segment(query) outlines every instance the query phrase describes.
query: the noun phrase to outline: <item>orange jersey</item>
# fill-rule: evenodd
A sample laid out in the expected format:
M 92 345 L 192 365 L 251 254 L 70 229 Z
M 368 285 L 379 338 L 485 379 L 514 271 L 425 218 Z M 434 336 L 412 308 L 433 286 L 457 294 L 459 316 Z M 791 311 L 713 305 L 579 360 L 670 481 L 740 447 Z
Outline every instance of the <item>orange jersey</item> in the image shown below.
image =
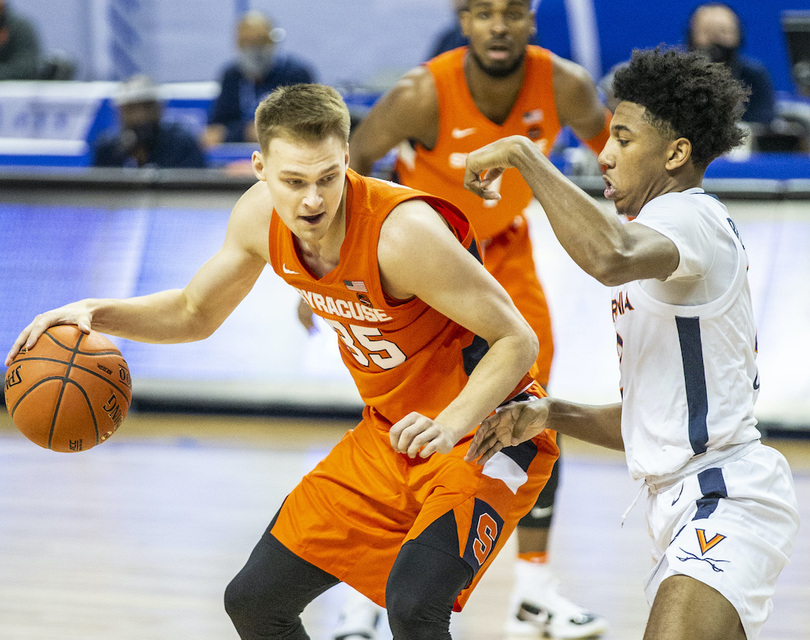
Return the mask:
M 480 239 L 489 239 L 509 227 L 513 221 L 530 203 L 533 193 L 516 169 L 508 169 L 494 186 L 502 196 L 499 201 L 485 201 L 464 188 L 463 182 L 466 154 L 496 140 L 511 135 L 523 135 L 533 140 L 544 154 L 548 153 L 561 128 L 555 102 L 551 52 L 536 46 L 528 46 L 525 59 L 525 73 L 523 85 L 510 114 L 503 124 L 495 124 L 479 111 L 468 88 L 463 66 L 468 49 L 464 47 L 447 52 L 425 63 L 435 81 L 438 99 L 439 129 L 435 147 L 429 150 L 417 144 L 415 150 L 400 151 L 396 167 L 399 181 L 406 185 L 431 193 L 441 194 L 462 210 L 472 223 Z
M 347 173 L 346 214 L 346 232 L 337 267 L 320 279 L 315 277 L 299 257 L 294 237 L 274 211 L 272 218 L 269 239 L 271 264 L 277 274 L 299 291 L 317 315 L 321 316 L 338 333 L 341 358 L 350 371 L 363 401 L 390 423 L 394 423 L 413 410 L 433 419 L 456 397 L 466 383 L 469 374 L 488 348 L 486 342 L 418 299 L 394 301 L 382 290 L 376 251 L 382 223 L 394 207 L 405 200 L 422 198 L 444 217 L 463 246 L 481 259 L 472 227 L 458 209 L 444 200 L 402 186 L 362 176 L 349 169 Z M 519 390 L 533 382 L 527 375 Z

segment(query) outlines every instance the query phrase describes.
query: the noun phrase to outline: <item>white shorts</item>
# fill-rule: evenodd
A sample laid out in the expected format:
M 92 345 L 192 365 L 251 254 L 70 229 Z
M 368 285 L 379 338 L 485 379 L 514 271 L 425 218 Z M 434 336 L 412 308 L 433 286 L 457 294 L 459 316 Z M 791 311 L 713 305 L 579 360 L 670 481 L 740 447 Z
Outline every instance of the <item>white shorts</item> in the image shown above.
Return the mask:
M 669 576 L 680 574 L 689 576 L 712 587 L 723 595 L 737 609 L 748 640 L 755 640 L 772 609 L 772 598 L 777 578 L 788 562 L 799 525 L 798 508 L 791 471 L 785 458 L 775 449 L 756 443 L 740 456 L 703 470 L 657 492 L 650 489 L 647 506 L 647 519 L 653 542 L 654 567 L 647 577 L 644 587 L 648 602 L 652 604 L 660 584 Z

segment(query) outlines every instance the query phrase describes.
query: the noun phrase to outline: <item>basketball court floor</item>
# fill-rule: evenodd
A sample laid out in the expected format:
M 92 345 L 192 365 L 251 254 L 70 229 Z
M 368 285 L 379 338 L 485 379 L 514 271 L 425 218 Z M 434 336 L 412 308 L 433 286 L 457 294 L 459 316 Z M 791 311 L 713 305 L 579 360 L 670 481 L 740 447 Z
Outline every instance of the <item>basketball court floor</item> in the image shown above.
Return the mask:
M 237 640 L 222 604 L 223 589 L 242 564 L 288 491 L 329 449 L 353 423 L 338 421 L 176 414 L 131 414 L 109 442 L 80 454 L 57 454 L 37 447 L 18 433 L 4 410 L 0 416 L 0 640 Z M 622 455 L 568 439 L 562 443 L 565 455 L 552 540 L 552 563 L 561 580 L 563 594 L 607 618 L 611 627 L 604 640 L 641 639 L 648 610 L 640 587 L 650 561 L 642 507 L 633 508 L 622 527 L 621 516 L 639 490 L 626 473 Z M 762 640 L 800 640 L 810 638 L 810 537 L 804 528 L 799 534 L 791 565 L 783 572 L 774 602 L 775 609 L 761 636 Z M 461 614 L 453 616 L 454 637 L 467 640 L 500 640 L 512 578 L 514 541 L 510 541 Z M 768 443 L 784 452 L 793 468 L 804 523 L 810 522 L 810 441 L 773 440 Z M 303 616 L 312 640 L 329 640 L 345 593 L 341 584 L 312 603 Z M 392 637 L 384 624 L 380 638 Z

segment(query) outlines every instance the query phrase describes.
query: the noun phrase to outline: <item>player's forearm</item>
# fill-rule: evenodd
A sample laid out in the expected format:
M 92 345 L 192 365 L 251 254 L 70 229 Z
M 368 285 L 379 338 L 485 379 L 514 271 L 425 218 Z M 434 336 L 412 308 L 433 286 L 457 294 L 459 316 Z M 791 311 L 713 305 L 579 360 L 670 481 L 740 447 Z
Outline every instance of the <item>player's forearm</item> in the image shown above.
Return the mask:
M 538 353 L 538 343 L 535 335 L 530 329 L 525 332 L 501 338 L 493 342 L 485 355 L 477 364 L 463 390 L 437 417 L 436 421 L 453 429 L 458 439 L 468 433 L 478 425 L 499 405 L 508 398 L 535 361 Z
M 554 232 L 564 249 L 582 269 L 604 284 L 615 284 L 612 280 L 626 254 L 626 235 L 617 216 L 602 209 L 583 191 L 567 179 L 531 141 L 524 139 L 514 146 L 511 155 L 512 164 L 518 169 L 545 211 Z
M 92 318 L 92 328 L 101 332 L 137 341 L 151 343 L 174 343 L 189 342 L 202 339 L 211 334 L 218 324 L 205 319 L 188 301 L 182 290 L 168 290 L 153 294 L 125 299 L 94 299 L 83 301 L 89 307 Z
M 622 407 L 621 403 L 602 406 L 592 406 L 575 403 L 551 397 L 549 401 L 548 427 L 560 433 L 594 444 L 617 450 L 624 450 L 624 445 L 621 433 L 621 415 Z

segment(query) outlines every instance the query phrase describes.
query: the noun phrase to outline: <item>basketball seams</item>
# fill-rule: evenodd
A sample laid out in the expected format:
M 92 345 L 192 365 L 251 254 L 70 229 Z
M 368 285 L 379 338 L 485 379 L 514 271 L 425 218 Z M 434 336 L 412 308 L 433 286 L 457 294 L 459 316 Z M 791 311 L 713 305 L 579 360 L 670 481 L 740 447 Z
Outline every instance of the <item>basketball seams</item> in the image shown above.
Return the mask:
M 83 339 L 88 337 L 88 335 L 83 333 L 80 335 L 75 346 L 71 347 L 59 340 L 50 333 L 46 332 L 41 335 L 46 337 L 56 344 L 58 346 L 73 354 L 97 356 L 104 355 L 117 355 L 121 352 L 116 349 L 108 349 L 101 351 L 85 351 L 81 350 L 80 345 Z M 60 326 L 76 326 L 74 325 L 54 325 L 55 327 Z
M 90 399 L 85 389 L 77 382 L 68 378 L 65 382 L 64 387 L 70 384 L 76 387 L 84 398 L 90 415 L 92 419 L 95 432 L 95 445 L 99 444 L 99 437 L 100 439 L 98 421 Z M 58 414 L 58 408 L 54 413 L 54 419 L 55 421 Z
M 86 405 L 93 420 L 93 424 L 95 433 L 95 444 L 98 444 L 99 438 L 98 424 L 92 404 L 84 389 L 77 383 L 70 380 L 70 370 L 75 366 L 80 369 L 84 369 L 85 368 L 74 364 L 74 360 L 80 354 L 80 346 L 83 340 L 87 339 L 87 334 L 80 333 L 73 352 L 67 373 L 68 377 L 68 382 L 72 382 L 80 391 L 85 400 Z M 88 372 L 95 375 L 93 371 Z M 55 413 L 58 414 L 58 407 Z
M 131 401 L 127 401 L 127 393 L 126 388 L 122 386 L 117 382 L 113 381 L 94 370 L 84 365 L 76 363 L 70 364 L 69 362 L 55 358 L 40 356 L 26 356 L 21 358 L 15 358 L 14 364 L 34 361 L 51 362 L 68 365 L 68 374 L 70 369 L 74 368 L 98 378 L 106 382 L 119 393 L 122 394 L 128 409 L 131 405 Z M 84 355 L 95 356 L 102 354 L 99 352 L 76 352 L 77 355 Z M 110 351 L 103 354 L 116 356 L 123 359 L 120 352 Z
M 23 399 L 24 399 L 36 389 L 43 384 L 55 380 L 61 381 L 63 385 L 66 380 L 66 376 L 49 376 L 39 380 L 28 388 L 17 400 L 9 410 L 9 413 L 13 420 L 15 411 Z
M 76 343 L 75 348 L 67 350 L 71 353 L 70 359 L 65 363 L 67 367 L 64 378 L 62 380 L 62 384 L 52 415 L 48 441 L 48 449 L 52 449 L 53 438 L 55 427 L 65 390 L 67 381 L 69 381 L 70 372 L 75 358 L 77 354 L 76 351 L 84 335 L 80 333 Z M 46 333 L 55 343 L 66 348 L 53 337 Z M 92 407 L 88 406 L 92 414 Z
M 58 346 L 64 349 L 69 352 L 73 352 L 73 348 L 68 346 L 60 341 L 56 338 L 50 333 L 46 331 L 41 337 L 46 337 Z M 57 326 L 72 326 L 70 325 L 54 325 Z

